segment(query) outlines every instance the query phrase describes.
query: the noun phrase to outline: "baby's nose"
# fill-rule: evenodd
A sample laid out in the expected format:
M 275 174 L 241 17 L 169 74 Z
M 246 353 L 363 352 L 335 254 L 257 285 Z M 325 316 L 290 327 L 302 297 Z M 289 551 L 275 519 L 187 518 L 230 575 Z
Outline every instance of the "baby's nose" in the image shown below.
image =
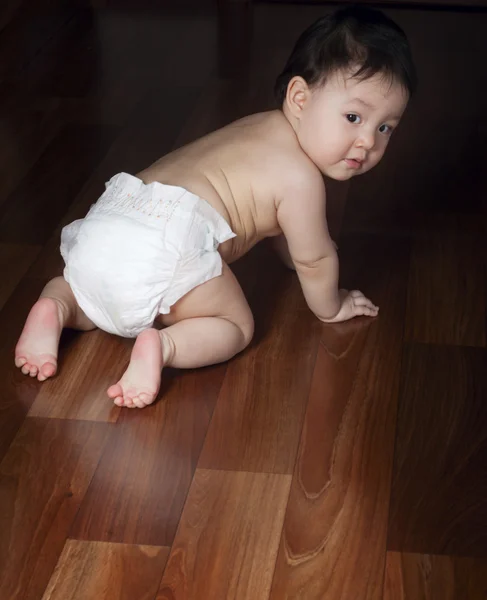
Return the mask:
M 363 131 L 360 136 L 357 140 L 357 147 L 362 148 L 369 150 L 373 148 L 375 144 L 375 137 L 374 133 L 370 132 Z

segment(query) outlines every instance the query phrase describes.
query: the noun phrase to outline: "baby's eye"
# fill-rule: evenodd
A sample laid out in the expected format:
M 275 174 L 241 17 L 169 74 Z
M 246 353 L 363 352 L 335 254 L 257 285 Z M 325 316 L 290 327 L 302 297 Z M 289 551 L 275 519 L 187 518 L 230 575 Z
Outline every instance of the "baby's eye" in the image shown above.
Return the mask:
M 383 133 L 389 135 L 392 133 L 393 129 L 392 127 L 386 124 L 384 124 L 379 127 L 380 134 L 381 133 Z
M 346 116 L 347 119 L 350 123 L 357 124 L 361 122 L 361 118 L 357 115 L 352 113 L 348 113 Z

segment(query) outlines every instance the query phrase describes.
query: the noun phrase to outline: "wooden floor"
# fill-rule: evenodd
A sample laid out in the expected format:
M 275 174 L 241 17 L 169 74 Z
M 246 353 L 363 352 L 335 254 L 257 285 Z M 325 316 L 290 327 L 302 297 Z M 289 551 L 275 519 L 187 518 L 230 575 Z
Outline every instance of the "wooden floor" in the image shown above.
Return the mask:
M 236 8 L 219 17 L 211 11 L 139 8 L 90 11 L 79 8 L 16 15 L 0 34 L 0 381 L 0 599 L 5 600 L 194 600 L 478 600 L 487 598 L 487 372 L 486 368 L 487 84 L 487 12 L 386 9 L 409 33 L 422 84 L 384 160 L 374 171 L 349 183 L 329 182 L 331 230 L 339 245 L 343 286 L 360 288 L 381 306 L 380 318 L 324 326 L 307 309 L 295 275 L 283 268 L 264 243 L 234 267 L 255 313 L 257 332 L 252 347 L 227 364 L 194 371 L 167 371 L 158 403 L 142 411 L 114 408 L 104 393 L 125 369 L 132 342 L 99 332 L 63 336 L 58 376 L 42 385 L 14 369 L 13 350 L 27 312 L 46 281 L 63 269 L 58 249 L 61 226 L 84 215 L 110 177 L 120 171 L 136 172 L 172 148 L 245 114 L 272 107 L 272 82 L 301 29 L 331 7 L 256 4 L 252 13 Z

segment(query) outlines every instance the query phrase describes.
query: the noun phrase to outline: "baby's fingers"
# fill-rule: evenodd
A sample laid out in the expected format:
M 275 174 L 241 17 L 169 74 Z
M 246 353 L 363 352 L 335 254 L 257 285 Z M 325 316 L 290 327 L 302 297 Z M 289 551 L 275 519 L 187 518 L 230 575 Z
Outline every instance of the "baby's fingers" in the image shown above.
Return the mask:
M 362 295 L 362 296 L 353 298 L 353 304 L 356 306 L 368 306 L 372 307 L 377 308 L 372 302 L 371 300 Z
M 361 291 L 357 290 L 353 290 L 349 292 L 350 297 L 354 298 L 354 300 L 360 298 L 365 298 L 364 294 Z
M 356 306 L 354 310 L 355 317 L 356 316 L 370 316 L 372 317 L 377 316 L 379 310 L 378 307 L 362 306 Z
M 370 300 L 363 296 L 354 298 L 354 311 L 356 315 L 376 316 L 378 314 L 379 308 L 373 304 Z

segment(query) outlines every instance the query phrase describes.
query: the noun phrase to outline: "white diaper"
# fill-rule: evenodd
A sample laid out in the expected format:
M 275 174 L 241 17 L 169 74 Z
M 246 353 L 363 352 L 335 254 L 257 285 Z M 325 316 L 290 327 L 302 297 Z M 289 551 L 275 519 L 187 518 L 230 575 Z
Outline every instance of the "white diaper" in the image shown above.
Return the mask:
M 90 209 L 86 217 L 63 228 L 61 235 L 61 253 L 65 262 L 64 277 L 69 284 L 81 309 L 102 330 L 125 337 L 135 337 L 146 328 L 151 327 L 159 313 L 167 314 L 174 303 L 197 286 L 222 274 L 222 261 L 217 249 L 219 244 L 235 236 L 225 220 L 210 204 L 182 188 L 158 183 L 144 184 L 141 180 L 126 173 L 120 173 L 109 181 L 102 196 Z

